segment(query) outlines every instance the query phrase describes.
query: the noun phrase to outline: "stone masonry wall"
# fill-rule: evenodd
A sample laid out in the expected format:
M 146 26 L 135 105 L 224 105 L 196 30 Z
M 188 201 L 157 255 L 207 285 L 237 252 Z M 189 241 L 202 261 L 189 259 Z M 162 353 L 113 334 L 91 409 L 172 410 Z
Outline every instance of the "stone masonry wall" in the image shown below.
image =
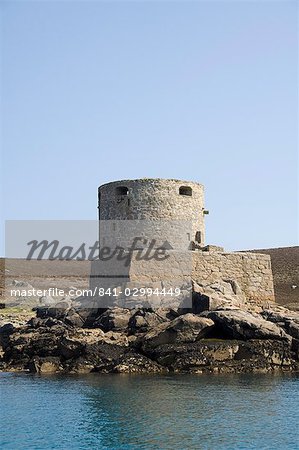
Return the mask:
M 171 179 L 167 180 L 161 179 L 146 179 L 128 180 L 122 180 L 105 184 L 99 187 L 99 218 L 101 221 L 112 220 L 122 220 L 175 221 L 190 221 L 192 231 L 188 241 L 196 240 L 196 232 L 200 231 L 201 237 L 200 245 L 204 245 L 205 238 L 204 215 L 204 188 L 201 184 L 188 181 L 177 180 Z M 180 187 L 188 188 L 192 190 L 192 195 L 180 195 Z
M 235 253 L 221 252 L 216 252 L 194 251 L 192 254 L 192 279 L 198 283 L 207 284 L 221 280 L 228 279 L 237 281 L 240 287 L 248 300 L 267 301 L 275 301 L 273 279 L 271 267 L 271 260 L 268 255 L 236 252 Z
M 196 250 L 180 252 L 170 251 L 168 260 L 160 261 L 153 259 L 147 261 L 136 258 L 138 252 L 135 252 L 128 267 L 124 266 L 122 261 L 94 261 L 92 273 L 95 278 L 91 279 L 91 286 L 111 287 L 120 286 L 124 283 L 129 287 L 143 288 L 147 287 L 163 289 L 180 288 L 182 295 L 179 299 L 174 296 L 167 298 L 163 297 L 162 302 L 165 306 L 165 301 L 174 305 L 183 298 L 191 300 L 190 294 L 191 280 L 205 286 L 217 282 L 231 280 L 237 282 L 246 299 L 259 302 L 275 301 L 270 256 L 261 254 L 243 253 L 214 252 Z M 161 299 L 155 297 L 151 297 L 151 303 Z

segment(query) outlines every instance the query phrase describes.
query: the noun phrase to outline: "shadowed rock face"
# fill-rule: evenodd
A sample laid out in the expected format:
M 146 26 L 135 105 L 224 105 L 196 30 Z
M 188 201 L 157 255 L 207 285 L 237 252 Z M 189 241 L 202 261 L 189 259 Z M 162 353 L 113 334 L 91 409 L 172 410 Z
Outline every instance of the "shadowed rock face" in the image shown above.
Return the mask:
M 261 372 L 267 372 L 280 368 L 285 370 L 289 370 L 298 367 L 294 361 L 289 347 L 286 342 L 271 340 L 255 340 L 249 341 L 206 339 L 198 341 L 179 345 L 169 344 L 162 345 L 154 349 L 149 353 L 150 357 L 154 359 L 161 365 L 168 368 L 169 371 L 180 372 L 203 373 L 205 372 L 220 373 Z
M 193 342 L 207 335 L 214 326 L 214 322 L 207 318 L 200 317 L 190 313 L 180 316 L 172 321 L 160 324 L 150 331 L 141 338 L 142 346 L 143 350 L 154 348 L 163 344 L 179 344 L 187 342 Z
M 198 314 L 206 310 L 212 311 L 220 308 L 224 308 L 228 309 L 231 308 L 235 309 L 243 306 L 246 300 L 244 294 L 243 294 L 239 285 L 235 280 L 220 280 L 219 281 L 207 284 L 200 284 L 193 281 L 192 298 L 192 311 Z
M 299 313 L 292 311 L 273 311 L 271 309 L 267 310 L 264 310 L 261 314 L 263 318 L 274 323 L 281 328 L 290 336 L 295 339 L 299 340 Z
M 111 310 L 92 312 L 91 316 L 85 315 L 85 319 L 84 326 L 77 326 L 72 317 L 79 314 L 82 319 L 84 314 L 68 305 L 66 309 L 51 307 L 51 315 L 44 312 L 19 328 L 8 323 L 0 328 L 0 343 L 2 347 L 2 355 L 1 364 L 2 370 L 24 370 L 43 373 L 84 373 L 88 372 L 111 373 L 161 373 L 170 371 L 199 373 L 206 372 L 218 373 L 265 372 L 276 370 L 299 370 L 299 346 L 299 314 L 273 304 L 269 309 L 256 313 L 243 309 L 217 309 L 199 314 L 170 310 L 126 310 L 118 308 Z M 93 328 L 86 328 L 87 323 Z
M 109 331 L 114 330 L 119 331 L 126 330 L 128 327 L 129 321 L 132 315 L 132 311 L 127 309 L 116 308 L 113 310 L 108 310 L 101 314 L 99 318 L 95 321 L 93 325 L 95 328 L 99 328 L 105 331 Z
M 283 329 L 273 323 L 266 320 L 258 314 L 251 314 L 247 312 L 239 310 L 227 310 L 225 311 L 215 311 L 204 313 L 202 314 L 213 320 L 220 333 L 231 338 L 248 340 L 249 339 L 278 339 L 291 340 L 290 338 Z

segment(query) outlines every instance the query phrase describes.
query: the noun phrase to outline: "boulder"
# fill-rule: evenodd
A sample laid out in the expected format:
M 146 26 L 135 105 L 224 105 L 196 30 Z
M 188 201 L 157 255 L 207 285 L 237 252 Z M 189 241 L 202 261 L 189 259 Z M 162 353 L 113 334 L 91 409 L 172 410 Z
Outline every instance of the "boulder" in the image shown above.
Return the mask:
M 36 308 L 36 314 L 37 318 L 45 319 L 46 318 L 51 318 L 62 321 L 69 325 L 73 327 L 82 327 L 87 325 L 92 326 L 98 311 L 97 309 L 89 309 L 75 308 L 73 302 L 69 299 L 56 303 L 54 306 L 48 307 L 44 306 Z
M 228 338 L 243 339 L 245 340 L 250 339 L 276 339 L 280 340 L 282 339 L 290 341 L 290 336 L 287 335 L 283 329 L 273 323 L 262 318 L 257 314 L 252 314 L 248 312 L 239 310 L 227 310 L 223 311 L 214 311 L 202 313 L 201 316 L 207 317 L 211 319 L 215 322 L 216 328 L 220 336 Z
M 32 328 L 36 329 L 41 328 L 49 328 L 56 327 L 68 329 L 67 324 L 66 324 L 61 320 L 51 317 L 46 316 L 45 318 L 35 317 L 31 318 L 26 324 L 28 328 Z
M 53 306 L 58 302 L 54 299 L 54 298 L 49 295 L 45 296 L 39 297 L 39 302 L 40 306 L 48 307 Z
M 61 301 L 52 306 L 49 307 L 45 306 L 41 306 L 36 308 L 36 316 L 40 318 L 50 317 L 62 320 L 63 319 L 64 319 L 67 314 L 71 312 L 71 310 L 72 304 L 70 300 L 65 300 L 67 301 Z
M 93 371 L 103 373 L 110 373 L 114 371 L 114 367 L 118 364 L 120 357 L 124 354 L 125 350 L 122 346 L 110 344 L 103 342 L 97 342 L 97 343 L 86 345 L 85 354 L 80 358 L 78 358 L 77 363 L 83 362 L 89 364 L 93 365 Z
M 43 319 L 38 317 L 33 317 L 27 322 L 27 326 L 30 328 L 38 328 L 44 326 L 47 319 Z
M 60 356 L 60 352 L 58 349 L 59 342 L 66 332 L 66 328 L 57 324 L 51 327 L 43 326 L 36 328 L 26 326 L 18 329 L 8 337 L 3 347 L 4 353 L 4 360 L 11 366 L 25 366 L 33 357 L 56 357 Z
M 131 351 L 126 353 L 120 357 L 118 361 L 113 370 L 113 372 L 120 373 L 160 373 L 168 371 L 166 368 L 164 368 L 156 362 L 143 355 Z
M 65 337 L 64 337 L 59 341 L 58 346 L 58 350 L 61 356 L 66 359 L 76 358 L 78 357 L 84 352 L 85 346 L 83 343 L 78 340 L 72 339 Z
M 130 318 L 128 326 L 131 333 L 133 334 L 137 332 L 148 332 L 149 330 L 158 326 L 162 323 L 168 322 L 172 319 L 179 315 L 174 310 L 168 309 L 159 309 L 155 310 L 149 309 L 138 309 Z
M 296 339 L 299 339 L 299 312 L 295 311 L 292 311 L 282 307 L 277 307 L 274 309 L 269 309 L 265 310 L 261 313 L 262 317 L 268 321 L 270 321 L 283 328 L 287 334 L 291 336 Z
M 208 284 L 200 284 L 193 281 L 192 284 L 192 312 L 197 314 L 207 310 L 210 311 L 221 309 L 238 309 L 243 305 L 246 299 L 238 283 L 234 280 L 220 280 L 216 282 Z
M 81 342 L 81 344 L 87 345 L 88 344 L 93 344 L 104 340 L 105 333 L 100 329 L 73 329 L 68 331 L 67 335 L 70 339 L 74 339 Z
M 56 373 L 62 372 L 63 368 L 58 357 L 48 357 L 46 358 L 33 358 L 27 365 L 27 367 L 31 373 L 43 373 L 47 374 Z
M 14 333 L 16 329 L 15 328 L 13 324 L 9 323 L 7 323 L 0 327 L 0 346 L 4 349 L 8 346 L 9 342 L 9 336 Z
M 162 323 L 147 333 L 142 339 L 142 348 L 148 350 L 156 347 L 162 344 L 178 344 L 188 342 L 193 342 L 207 335 L 214 326 L 214 322 L 210 319 L 197 316 L 191 313 L 189 313 L 178 317 L 170 322 Z
M 81 343 L 83 346 L 103 342 L 101 343 L 106 343 L 126 347 L 129 345 L 129 340 L 127 336 L 121 332 L 111 331 L 105 333 L 100 329 L 76 329 L 72 330 L 69 330 L 67 334 L 69 338 Z
M 65 323 L 73 327 L 83 327 L 85 323 L 85 318 L 76 312 L 72 310 L 71 312 L 66 315 L 64 319 Z
M 66 314 L 66 310 L 62 310 L 61 308 L 57 308 L 54 306 L 49 307 L 47 306 L 40 306 L 36 308 L 35 309 L 36 313 L 36 317 L 41 318 L 39 319 L 44 319 L 48 317 L 52 317 L 54 319 L 64 320 Z
M 127 329 L 132 313 L 129 309 L 116 308 L 112 308 L 114 309 L 109 309 L 99 316 L 96 320 L 93 325 L 95 328 L 99 328 L 105 331 L 115 330 L 116 331 L 123 331 Z
M 7 323 L 0 327 L 0 335 L 9 335 L 13 333 L 16 329 L 12 323 Z
M 124 334 L 120 332 L 116 332 L 111 330 L 111 331 L 105 333 L 103 337 L 103 341 L 107 343 L 114 344 L 121 346 L 126 347 L 129 345 L 129 341 L 128 337 Z
M 94 323 L 99 316 L 107 310 L 106 308 L 104 309 L 96 308 L 91 306 L 85 305 L 87 306 L 77 305 L 75 308 L 75 312 L 79 315 L 81 319 L 83 324 L 82 326 L 88 328 L 92 328 L 94 327 Z

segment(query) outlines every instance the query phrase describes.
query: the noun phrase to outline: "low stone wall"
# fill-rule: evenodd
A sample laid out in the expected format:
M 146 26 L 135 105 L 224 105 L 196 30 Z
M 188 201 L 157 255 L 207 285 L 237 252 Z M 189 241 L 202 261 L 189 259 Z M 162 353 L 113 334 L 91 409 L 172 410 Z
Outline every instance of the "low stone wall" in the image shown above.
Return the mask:
M 133 284 L 137 287 L 185 287 L 191 285 L 191 279 L 197 283 L 203 285 L 229 280 L 236 281 L 247 300 L 251 300 L 259 302 L 275 301 L 273 280 L 270 257 L 268 255 L 243 252 L 228 252 L 212 250 L 208 251 L 197 250 L 185 252 L 171 252 L 166 260 L 157 261 L 155 258 L 148 261 L 137 259 L 137 252 L 133 252 L 131 263 L 126 267 L 122 261 L 97 261 L 92 264 L 92 272 L 91 287 L 98 286 L 105 287 L 122 286 L 125 282 L 128 288 Z
M 267 301 L 275 301 L 273 279 L 271 265 L 271 260 L 268 255 L 260 254 L 255 254 L 244 252 L 213 252 L 196 250 L 192 252 L 192 279 L 198 283 L 203 284 L 208 284 L 225 279 L 236 280 L 248 300 Z

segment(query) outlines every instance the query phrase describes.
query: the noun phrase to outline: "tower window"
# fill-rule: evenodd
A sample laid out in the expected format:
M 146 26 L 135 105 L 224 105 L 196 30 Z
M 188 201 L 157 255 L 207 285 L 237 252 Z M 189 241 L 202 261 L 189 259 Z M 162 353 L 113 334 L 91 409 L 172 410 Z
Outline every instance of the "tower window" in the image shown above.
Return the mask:
M 187 186 L 181 186 L 179 189 L 179 194 L 181 195 L 188 196 L 192 196 L 192 188 Z
M 197 231 L 195 235 L 195 241 L 199 243 L 201 243 L 202 239 L 201 238 L 201 231 Z
M 124 186 L 120 186 L 116 188 L 116 194 L 120 196 L 124 196 L 128 195 L 128 188 Z

